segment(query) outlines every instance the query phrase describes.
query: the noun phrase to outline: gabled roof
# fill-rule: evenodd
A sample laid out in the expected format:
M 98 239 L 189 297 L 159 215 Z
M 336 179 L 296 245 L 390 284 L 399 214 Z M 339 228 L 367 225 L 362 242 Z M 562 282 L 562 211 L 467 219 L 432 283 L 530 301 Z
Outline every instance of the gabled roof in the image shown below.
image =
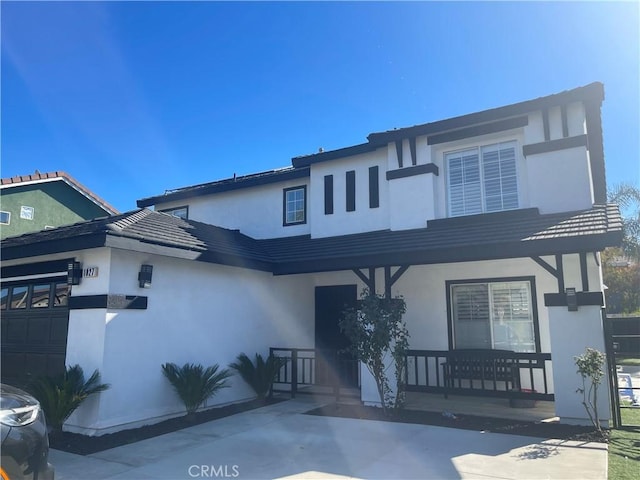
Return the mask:
M 292 158 L 292 164 L 296 167 L 303 167 L 322 162 L 366 152 L 385 146 L 390 142 L 422 135 L 433 135 L 502 119 L 506 119 L 541 110 L 578 101 L 589 101 L 600 105 L 604 98 L 604 85 L 598 81 L 588 85 L 531 100 L 438 121 L 402 128 L 368 134 L 367 143 L 345 148 L 306 155 Z
M 617 205 L 596 205 L 591 209 L 579 212 L 539 215 L 537 208 L 429 221 L 426 228 L 406 231 L 382 231 L 315 239 L 305 236 L 257 240 L 235 231 L 144 209 L 115 216 L 4 239 L 0 244 L 1 260 L 8 260 L 106 246 L 182 257 L 194 260 L 268 271 L 278 275 L 342 270 L 373 267 L 458 262 L 597 251 L 619 244 L 622 238 L 622 223 Z
M 217 181 L 167 191 L 163 194 L 137 200 L 137 207 L 146 207 L 161 203 L 186 199 L 197 196 L 212 194 L 310 176 L 309 167 L 314 164 L 371 152 L 385 147 L 391 142 L 423 135 L 444 137 L 451 132 L 458 133 L 470 130 L 481 132 L 483 128 L 502 123 L 509 124 L 513 128 L 523 126 L 522 122 L 527 120 L 526 114 L 579 101 L 584 102 L 588 107 L 589 148 L 594 179 L 594 193 L 597 201 L 606 203 L 606 187 L 604 167 L 604 153 L 602 149 L 602 136 L 600 120 L 600 107 L 604 97 L 604 85 L 598 81 L 588 85 L 531 100 L 433 122 L 369 134 L 365 143 L 307 155 L 296 156 L 291 159 L 292 167 L 268 171 L 249 175 L 233 177 Z
M 16 176 L 7 178 L 0 179 L 0 188 L 4 190 L 9 188 L 34 184 L 57 181 L 62 181 L 97 205 L 110 215 L 114 215 L 119 212 L 104 200 L 81 184 L 68 174 L 62 171 L 58 171 L 45 173 L 41 173 L 36 170 L 34 174 Z

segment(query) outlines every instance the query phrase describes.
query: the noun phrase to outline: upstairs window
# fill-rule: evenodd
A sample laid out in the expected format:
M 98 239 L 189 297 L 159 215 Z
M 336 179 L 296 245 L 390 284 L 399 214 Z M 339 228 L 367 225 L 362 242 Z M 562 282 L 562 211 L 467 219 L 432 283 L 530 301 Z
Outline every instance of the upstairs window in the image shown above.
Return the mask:
M 506 280 L 497 281 L 447 282 L 454 344 L 454 348 L 477 348 L 510 350 L 518 352 L 538 352 L 537 329 L 537 320 L 534 310 L 535 300 L 533 296 L 533 280 Z
M 10 223 L 11 212 L 2 211 L 0 211 L 0 224 L 7 225 L 11 224 Z
M 283 225 L 286 226 L 306 223 L 306 186 L 299 186 L 283 190 L 283 201 L 284 205 L 283 210 Z
M 446 154 L 445 158 L 448 171 L 449 197 L 449 208 L 450 216 L 458 216 L 501 211 L 519 208 L 516 163 L 516 142 L 509 142 L 483 146 Z
M 170 215 L 183 219 L 188 219 L 188 206 L 181 206 L 183 207 L 179 207 L 170 209 L 160 210 L 160 212 L 169 214 Z

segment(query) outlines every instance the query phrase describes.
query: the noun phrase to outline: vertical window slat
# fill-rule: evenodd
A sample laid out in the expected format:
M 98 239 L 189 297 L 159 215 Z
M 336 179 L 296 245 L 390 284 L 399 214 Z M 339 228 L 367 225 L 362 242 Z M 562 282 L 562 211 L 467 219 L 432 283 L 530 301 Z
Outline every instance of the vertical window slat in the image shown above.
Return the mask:
M 379 208 L 379 166 L 374 166 L 369 168 L 369 204 L 370 208 Z
M 334 214 L 333 175 L 326 175 L 324 178 L 324 211 L 325 215 Z
M 355 211 L 356 207 L 355 178 L 355 171 L 347 171 L 346 174 L 346 211 L 348 212 Z

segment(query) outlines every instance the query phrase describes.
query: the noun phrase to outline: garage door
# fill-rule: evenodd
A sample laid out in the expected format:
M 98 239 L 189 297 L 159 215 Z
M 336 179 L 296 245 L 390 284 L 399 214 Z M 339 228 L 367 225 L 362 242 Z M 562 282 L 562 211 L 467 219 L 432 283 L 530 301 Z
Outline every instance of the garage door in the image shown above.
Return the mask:
M 19 282 L 3 283 L 1 289 L 1 374 L 4 383 L 23 384 L 31 378 L 41 375 L 55 375 L 64 371 L 67 339 L 69 312 L 68 305 L 68 289 L 66 277 L 33 279 L 28 282 Z

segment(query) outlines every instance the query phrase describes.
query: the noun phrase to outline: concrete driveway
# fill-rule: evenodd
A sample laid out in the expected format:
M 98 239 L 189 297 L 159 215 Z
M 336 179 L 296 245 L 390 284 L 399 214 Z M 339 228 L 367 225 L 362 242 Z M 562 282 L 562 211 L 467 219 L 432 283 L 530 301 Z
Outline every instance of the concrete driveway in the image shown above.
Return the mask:
M 50 452 L 50 462 L 56 467 L 56 480 L 87 479 L 179 479 L 212 478 L 264 479 L 288 478 L 438 479 L 607 479 L 607 450 L 605 444 L 573 442 L 408 424 L 312 416 L 301 414 L 319 405 L 315 399 L 299 398 L 203 424 L 169 434 L 87 456 L 81 456 L 54 450 Z

